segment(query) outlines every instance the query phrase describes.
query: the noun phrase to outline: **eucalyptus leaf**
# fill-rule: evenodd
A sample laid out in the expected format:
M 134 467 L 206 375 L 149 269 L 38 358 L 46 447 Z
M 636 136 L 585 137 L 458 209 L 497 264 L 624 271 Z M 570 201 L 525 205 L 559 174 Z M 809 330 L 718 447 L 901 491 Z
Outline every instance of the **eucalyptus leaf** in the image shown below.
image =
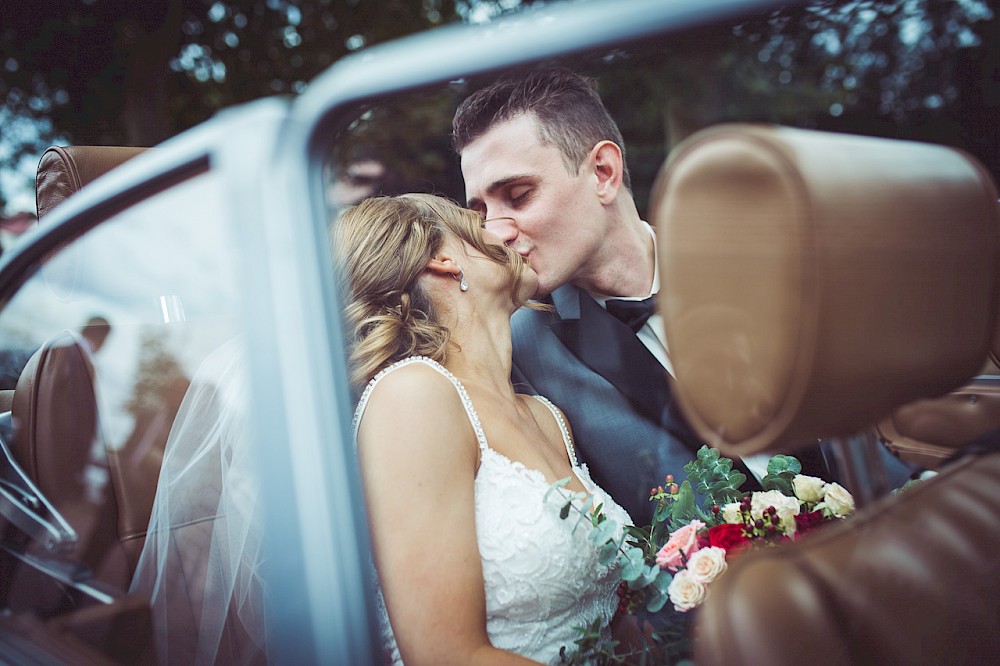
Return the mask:
M 565 477 L 554 482 L 550 484 L 543 498 L 543 500 L 547 501 L 552 492 L 559 492 L 559 490 L 567 485 L 570 481 L 572 477 Z
M 709 489 L 709 494 L 713 497 L 715 497 L 726 491 L 729 487 L 728 481 L 724 479 L 719 481 L 712 483 Z
M 603 521 L 597 525 L 593 526 L 588 536 L 589 541 L 595 546 L 599 546 L 609 541 L 613 541 L 615 534 L 619 528 L 619 524 L 613 520 L 609 519 Z
M 658 592 L 652 595 L 647 603 L 646 610 L 651 613 L 657 613 L 663 608 L 669 598 L 668 595 L 662 592 Z
M 801 473 L 801 464 L 795 457 L 778 454 L 769 459 L 767 466 L 767 470 L 768 474 L 779 474 L 786 471 L 790 472 L 794 475 Z
M 598 552 L 598 561 L 603 566 L 607 566 L 613 563 L 616 559 L 619 552 L 619 545 L 613 541 L 608 541 L 601 546 Z
M 673 575 L 666 570 L 660 569 L 652 586 L 661 593 L 666 594 L 670 584 L 673 579 Z
M 632 547 L 626 550 L 624 556 L 625 560 L 622 570 L 622 579 L 628 582 L 638 579 L 645 573 L 645 563 L 643 554 L 641 549 Z
M 793 489 L 790 476 L 786 471 L 780 474 L 769 474 L 762 478 L 761 483 L 762 488 L 766 491 L 776 490 L 786 495 L 793 496 Z

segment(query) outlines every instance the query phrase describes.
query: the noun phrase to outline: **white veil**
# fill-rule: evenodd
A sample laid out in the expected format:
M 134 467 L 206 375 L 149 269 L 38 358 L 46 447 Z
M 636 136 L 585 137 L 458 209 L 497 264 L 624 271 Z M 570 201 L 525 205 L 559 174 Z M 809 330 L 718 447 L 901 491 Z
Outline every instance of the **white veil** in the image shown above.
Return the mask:
M 246 436 L 249 387 L 245 370 L 245 351 L 241 337 L 225 344 L 203 361 L 180 407 L 166 446 L 147 536 L 129 592 L 149 597 L 153 616 L 155 650 L 158 664 L 266 663 L 264 611 L 267 591 L 260 574 L 262 521 L 260 510 L 256 466 Z

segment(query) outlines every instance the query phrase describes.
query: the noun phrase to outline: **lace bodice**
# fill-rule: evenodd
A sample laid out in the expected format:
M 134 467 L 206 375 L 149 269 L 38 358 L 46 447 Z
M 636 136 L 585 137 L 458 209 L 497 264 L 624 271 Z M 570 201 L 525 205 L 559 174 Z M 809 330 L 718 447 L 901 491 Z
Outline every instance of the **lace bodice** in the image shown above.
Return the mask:
M 481 451 L 481 464 L 475 480 L 475 510 L 477 537 L 484 576 L 488 635 L 493 645 L 545 663 L 557 663 L 561 646 L 572 647 L 579 634 L 576 628 L 602 617 L 606 627 L 617 607 L 618 572 L 613 566 L 600 565 L 595 547 L 587 539 L 589 523 L 558 517 L 565 500 L 556 493 L 548 493 L 551 484 L 542 473 L 510 459 L 489 447 L 471 400 L 461 382 L 436 361 L 423 357 L 411 357 L 386 368 L 369 383 L 355 411 L 354 437 L 373 388 L 382 377 L 400 367 L 416 362 L 427 364 L 449 379 L 458 391 L 474 429 Z M 575 473 L 595 502 L 603 503 L 605 515 L 623 525 L 631 522 L 627 514 L 593 482 L 586 467 L 577 461 L 567 427 L 559 411 L 545 398 L 536 397 L 551 410 L 561 429 L 566 449 Z M 377 604 L 387 649 L 392 653 L 393 664 L 402 664 L 379 591 Z

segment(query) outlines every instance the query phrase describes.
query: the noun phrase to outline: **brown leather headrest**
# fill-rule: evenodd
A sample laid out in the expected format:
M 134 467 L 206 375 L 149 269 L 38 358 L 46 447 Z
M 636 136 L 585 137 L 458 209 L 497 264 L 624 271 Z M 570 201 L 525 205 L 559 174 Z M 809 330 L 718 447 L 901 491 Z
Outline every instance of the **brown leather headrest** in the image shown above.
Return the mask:
M 942 146 L 758 125 L 723 125 L 692 136 L 672 153 L 655 186 L 650 207 L 657 227 L 665 332 L 676 376 L 678 400 L 691 425 L 712 445 L 734 455 L 801 446 L 817 438 L 857 433 L 900 404 L 956 389 L 983 366 L 993 337 L 1000 283 L 1000 223 L 996 188 L 983 168 L 967 154 Z
M 56 502 L 82 492 L 83 472 L 98 432 L 96 395 L 93 386 L 93 367 L 88 354 L 81 345 L 77 336 L 69 331 L 64 331 L 45 342 L 30 358 L 18 379 L 11 407 L 15 431 L 11 444 L 11 454 L 51 501 Z
M 39 219 L 82 187 L 145 150 L 147 148 L 107 146 L 54 146 L 47 149 L 41 157 L 36 174 L 36 200 L 37 214 Z

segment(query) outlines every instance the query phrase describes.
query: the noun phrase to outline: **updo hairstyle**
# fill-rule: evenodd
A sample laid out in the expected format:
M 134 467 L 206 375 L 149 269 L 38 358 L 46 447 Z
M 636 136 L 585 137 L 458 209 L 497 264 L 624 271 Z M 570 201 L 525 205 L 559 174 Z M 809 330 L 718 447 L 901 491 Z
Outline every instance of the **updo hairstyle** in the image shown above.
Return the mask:
M 441 197 L 424 194 L 407 194 L 399 196 L 370 198 L 345 211 L 334 225 L 333 244 L 346 302 L 344 313 L 348 331 L 352 333 L 350 360 L 352 385 L 362 386 L 383 368 L 398 360 L 420 354 L 444 364 L 450 344 L 450 330 L 441 324 L 432 302 L 418 280 L 428 263 L 443 247 L 447 233 L 457 237 L 508 270 L 511 296 L 515 303 L 520 289 L 523 260 L 518 254 L 501 245 L 485 243 L 482 236 L 482 219 L 478 214 Z

